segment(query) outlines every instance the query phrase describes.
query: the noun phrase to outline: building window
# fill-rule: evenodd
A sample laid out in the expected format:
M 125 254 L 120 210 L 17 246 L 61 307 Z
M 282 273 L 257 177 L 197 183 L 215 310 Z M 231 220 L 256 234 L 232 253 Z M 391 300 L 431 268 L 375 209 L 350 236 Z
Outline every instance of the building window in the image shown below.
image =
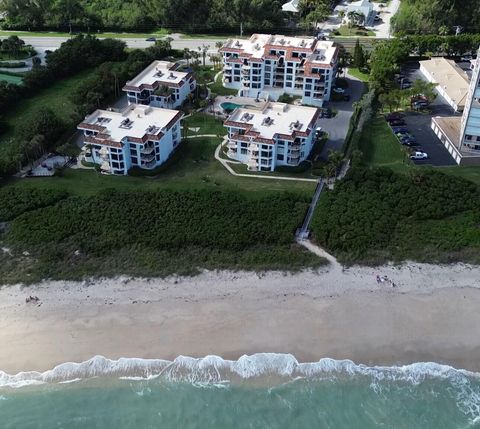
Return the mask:
M 277 156 L 277 160 L 279 161 L 283 161 L 284 159 L 284 155 L 282 154 L 278 154 Z
M 131 160 L 133 164 L 138 164 L 138 159 L 136 157 L 132 157 Z
M 293 72 L 293 68 L 290 67 L 286 69 L 286 73 L 288 73 L 292 74 Z
M 247 149 L 243 149 L 243 147 L 240 152 L 242 156 L 243 155 L 247 155 Z
M 310 84 L 305 84 L 305 88 L 306 90 L 310 90 L 312 87 L 312 85 Z
M 472 140 L 472 135 L 465 135 L 465 139 L 468 140 Z
M 310 97 L 311 96 L 311 92 L 309 91 L 305 91 L 305 97 Z
M 285 86 L 288 87 L 290 87 L 291 89 L 292 85 L 292 82 L 286 82 Z
M 243 142 L 242 141 L 241 146 L 242 150 L 243 148 L 247 148 L 248 144 L 249 143 Z

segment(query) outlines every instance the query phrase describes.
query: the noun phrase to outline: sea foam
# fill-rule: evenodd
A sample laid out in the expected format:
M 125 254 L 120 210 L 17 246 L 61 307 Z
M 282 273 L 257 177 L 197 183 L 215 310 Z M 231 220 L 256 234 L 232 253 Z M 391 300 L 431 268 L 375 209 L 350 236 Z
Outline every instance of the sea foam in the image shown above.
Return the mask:
M 350 360 L 321 359 L 317 362 L 301 363 L 291 354 L 271 353 L 259 353 L 251 355 L 243 355 L 237 360 L 226 360 L 213 354 L 202 358 L 179 356 L 173 361 L 158 359 L 124 358 L 113 360 L 98 355 L 82 363 L 70 362 L 61 364 L 48 371 L 42 372 L 31 371 L 12 374 L 0 371 L 0 387 L 20 387 L 33 384 L 71 382 L 96 377 L 111 377 L 134 380 L 146 380 L 159 377 L 172 382 L 222 383 L 237 379 L 251 379 L 272 376 L 289 379 L 302 378 L 312 378 L 332 376 L 367 376 L 378 381 L 402 381 L 417 384 L 428 378 L 435 378 L 464 380 L 468 377 L 480 378 L 480 374 L 432 362 L 423 362 L 400 366 L 369 366 L 355 363 Z

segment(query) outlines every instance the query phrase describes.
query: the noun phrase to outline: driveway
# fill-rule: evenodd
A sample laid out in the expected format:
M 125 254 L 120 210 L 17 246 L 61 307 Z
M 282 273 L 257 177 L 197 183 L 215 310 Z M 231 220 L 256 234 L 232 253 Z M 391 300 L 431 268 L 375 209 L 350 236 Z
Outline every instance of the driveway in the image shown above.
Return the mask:
M 326 102 L 323 107 L 327 107 L 338 113 L 330 119 L 324 118 L 319 119 L 318 126 L 321 126 L 324 131 L 328 132 L 329 138 L 321 154 L 322 159 L 327 160 L 329 151 L 332 150 L 341 150 L 343 146 L 347 132 L 349 127 L 350 119 L 353 113 L 354 109 L 352 104 L 360 99 L 364 91 L 365 84 L 357 79 L 347 74 L 346 78 L 349 84 L 347 91 L 351 98 L 349 102 Z
M 377 3 L 374 3 L 375 9 L 380 16 L 381 20 L 376 24 L 370 27 L 376 33 L 375 38 L 390 38 L 391 34 L 391 19 L 396 13 L 400 5 L 400 0 L 391 0 L 387 6 L 383 8 L 379 8 Z

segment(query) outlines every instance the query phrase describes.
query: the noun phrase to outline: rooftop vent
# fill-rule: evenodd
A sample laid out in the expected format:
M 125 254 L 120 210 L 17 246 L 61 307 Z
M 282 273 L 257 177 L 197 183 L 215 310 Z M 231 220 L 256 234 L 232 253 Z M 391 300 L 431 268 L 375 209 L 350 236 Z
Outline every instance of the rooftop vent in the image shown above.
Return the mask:
M 160 128 L 154 125 L 151 125 L 146 129 L 146 133 L 149 134 L 156 134 L 160 129 Z
M 262 125 L 270 126 L 274 122 L 272 118 L 268 116 L 269 117 L 264 118 L 262 122 Z
M 291 128 L 289 129 L 295 129 L 297 130 L 301 128 L 302 126 L 302 125 L 299 120 L 296 121 L 291 123 L 289 127 Z
M 281 38 L 283 39 L 280 39 L 278 43 L 281 45 L 284 45 L 286 43 L 285 39 Z
M 243 114 L 241 118 L 241 121 L 245 121 L 246 122 L 252 119 L 255 116 L 252 114 L 250 114 L 247 112 Z
M 174 76 L 173 72 L 170 72 L 169 77 L 168 75 L 168 79 L 175 79 L 175 74 Z
M 132 127 L 133 125 L 133 121 L 128 118 L 125 118 L 121 123 L 119 127 L 122 128 L 126 128 L 128 129 Z

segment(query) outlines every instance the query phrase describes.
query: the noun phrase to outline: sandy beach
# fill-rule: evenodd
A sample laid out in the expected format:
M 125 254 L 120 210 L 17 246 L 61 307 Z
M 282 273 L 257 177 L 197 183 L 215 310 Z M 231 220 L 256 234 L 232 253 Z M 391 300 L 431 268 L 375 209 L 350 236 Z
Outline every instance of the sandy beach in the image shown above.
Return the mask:
M 52 281 L 32 286 L 3 286 L 0 291 L 0 369 L 10 374 L 29 370 L 44 371 L 66 361 L 84 361 L 97 354 L 110 358 L 131 357 L 173 359 L 179 355 L 199 357 L 214 354 L 230 359 L 259 352 L 292 353 L 300 362 L 317 361 L 321 358 L 347 359 L 370 365 L 396 365 L 422 361 L 433 361 L 480 372 L 480 268 L 466 265 L 440 266 L 410 263 L 400 267 L 390 266 L 379 268 L 353 267 L 344 270 L 334 266 L 315 272 L 304 272 L 292 275 L 275 272 L 260 274 L 244 272 L 206 272 L 196 277 L 187 278 L 147 279 L 118 278 L 79 282 Z M 376 275 L 386 276 L 396 284 L 394 288 L 389 281 L 377 283 Z M 28 295 L 39 296 L 39 303 L 25 303 Z

